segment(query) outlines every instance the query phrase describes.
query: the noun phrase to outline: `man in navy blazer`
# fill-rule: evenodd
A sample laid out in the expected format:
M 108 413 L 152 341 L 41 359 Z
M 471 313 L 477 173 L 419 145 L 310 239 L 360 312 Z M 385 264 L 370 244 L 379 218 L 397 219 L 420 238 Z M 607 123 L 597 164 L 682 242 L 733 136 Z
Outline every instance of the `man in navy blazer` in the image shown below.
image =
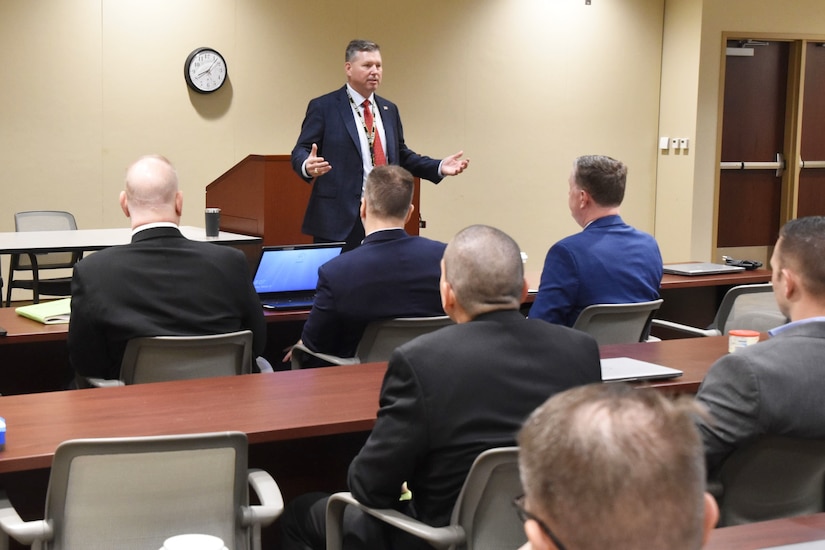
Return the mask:
M 83 377 L 118 378 L 126 344 L 132 338 L 150 336 L 181 336 L 219 334 L 249 329 L 253 334 L 253 351 L 256 356 L 263 352 L 266 341 L 266 326 L 260 302 L 252 284 L 248 264 L 242 252 L 227 246 L 191 241 L 183 236 L 178 228 L 182 207 L 182 199 L 175 170 L 166 158 L 147 155 L 135 162 L 127 171 L 126 188 L 121 194 L 120 203 L 125 215 L 130 218 L 133 232 L 130 244 L 112 247 L 87 256 L 75 265 L 72 280 L 71 321 L 68 334 L 69 359 L 82 386 Z
M 444 315 L 439 291 L 440 263 L 445 247 L 445 243 L 407 234 L 403 227 L 413 212 L 412 198 L 414 187 L 414 177 L 402 167 L 389 165 L 376 167 L 368 176 L 360 209 L 360 218 L 367 235 L 361 247 L 328 261 L 320 268 L 316 298 L 302 333 L 302 343 L 313 351 L 345 357 L 353 356 L 367 324 L 372 321 L 397 317 L 423 317 Z
M 379 46 L 373 42 L 353 39 L 346 49 L 345 64 L 347 83 L 344 87 L 310 101 L 298 140 L 291 154 L 292 167 L 302 178 L 313 186 L 302 227 L 303 232 L 314 237 L 316 242 L 347 241 L 346 251 L 359 245 L 364 235 L 359 218 L 359 205 L 365 178 L 375 165 L 384 163 L 400 165 L 416 176 L 437 183 L 445 176 L 461 174 L 470 161 L 461 159 L 462 151 L 440 161 L 414 152 L 406 146 L 397 105 L 374 94 L 381 82 L 383 69 Z M 369 113 L 364 102 L 369 99 Z
M 626 187 L 627 168 L 623 163 L 610 157 L 590 155 L 577 158 L 569 177 L 568 204 L 573 218 L 584 230 L 561 240 L 551 247 L 547 254 L 537 295 L 529 313 L 529 317 L 542 319 L 552 323 L 573 326 L 582 309 L 590 305 L 606 303 L 634 303 L 658 300 L 664 264 L 655 237 L 629 226 L 618 215 Z

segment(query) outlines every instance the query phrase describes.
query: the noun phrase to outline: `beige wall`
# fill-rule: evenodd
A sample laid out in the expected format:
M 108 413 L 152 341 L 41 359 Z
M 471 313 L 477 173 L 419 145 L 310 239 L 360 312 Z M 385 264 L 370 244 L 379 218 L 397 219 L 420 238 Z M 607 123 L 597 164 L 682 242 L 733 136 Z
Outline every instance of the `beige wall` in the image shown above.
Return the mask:
M 422 200 L 427 236 L 447 240 L 461 227 L 474 223 L 492 223 L 513 234 L 531 258 L 528 266 L 538 271 L 549 243 L 577 230 L 566 208 L 566 177 L 575 155 L 604 152 L 627 161 L 632 179 L 624 211 L 628 221 L 653 232 L 656 157 L 653 150 L 657 124 L 663 0 L 594 1 L 590 7 L 579 0 L 426 0 L 415 2 L 360 0 L 355 2 L 264 0 L 64 0 L 58 2 L 0 0 L 0 46 L 9 77 L 0 91 L 1 231 L 13 230 L 13 212 L 28 209 L 65 209 L 74 212 L 82 228 L 125 226 L 116 201 L 126 165 L 140 154 L 160 151 L 177 164 L 185 194 L 184 224 L 201 224 L 205 185 L 248 154 L 290 153 L 308 100 L 343 84 L 343 49 L 349 38 L 368 37 L 382 44 L 386 80 L 380 92 L 400 105 L 408 144 L 419 152 L 440 157 L 462 149 L 472 161 L 470 171 L 437 186 L 425 182 Z M 229 68 L 229 83 L 215 95 L 203 96 L 189 92 L 182 77 L 183 60 L 192 49 L 207 44 L 224 54 Z
M 659 237 L 666 260 L 705 259 L 711 252 L 721 31 L 742 30 L 825 34 L 822 0 L 593 0 L 589 7 L 581 0 L 421 0 L 417 2 L 363 0 L 347 3 L 325 0 L 62 0 L 58 2 L 0 0 L 0 59 L 8 74 L 0 93 L 0 231 L 13 230 L 13 211 L 32 209 L 66 209 L 75 213 L 82 228 L 126 226 L 116 202 L 125 166 L 140 154 L 161 151 L 177 164 L 185 195 L 184 224 L 201 225 L 205 185 L 248 154 L 284 154 L 292 150 L 308 99 L 342 85 L 343 46 L 352 37 L 372 38 L 382 44 L 386 77 L 380 93 L 400 104 L 408 144 L 421 153 L 442 157 L 462 148 L 472 161 L 469 172 L 435 186 L 424 182 L 421 201 L 427 236 L 445 240 L 470 223 L 493 223 L 511 233 L 529 255 L 528 270 L 538 272 L 548 245 L 577 229 L 566 208 L 566 180 L 572 159 L 579 154 L 606 153 L 626 161 L 631 170 L 623 217 Z M 227 59 L 230 80 L 220 92 L 205 97 L 188 91 L 182 76 L 183 61 L 190 51 L 205 44 L 217 48 Z M 657 148 L 658 135 L 690 137 L 691 149 L 685 154 L 661 154 Z
M 691 137 L 693 145 L 690 162 L 685 163 L 683 158 L 660 155 L 657 183 L 656 235 L 667 261 L 712 259 L 716 188 L 718 184 L 718 140 L 723 48 L 722 36 L 724 32 L 780 38 L 825 38 L 825 4 L 819 0 L 796 0 L 789 2 L 774 0 L 667 0 L 662 88 L 661 134 L 684 130 Z

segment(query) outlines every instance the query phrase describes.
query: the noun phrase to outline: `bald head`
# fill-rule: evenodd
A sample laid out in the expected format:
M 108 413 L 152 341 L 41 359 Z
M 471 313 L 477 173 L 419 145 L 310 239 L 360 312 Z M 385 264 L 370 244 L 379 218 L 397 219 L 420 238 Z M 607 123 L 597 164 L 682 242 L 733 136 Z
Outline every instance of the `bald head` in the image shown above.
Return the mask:
M 173 166 L 165 157 L 158 155 L 151 155 L 142 157 L 133 163 L 127 170 L 125 188 L 120 197 L 121 206 L 127 216 L 131 218 L 133 228 L 144 224 L 156 222 L 166 222 L 179 223 L 182 207 L 182 195 L 179 190 L 177 174 Z
M 453 294 L 458 306 L 471 318 L 490 311 L 519 308 L 526 288 L 524 279 L 523 266 L 519 247 L 513 239 L 503 232 L 493 227 L 482 225 L 473 225 L 459 232 L 448 244 L 444 254 L 442 268 L 442 297 L 447 313 L 448 301 L 443 295 L 447 289 Z

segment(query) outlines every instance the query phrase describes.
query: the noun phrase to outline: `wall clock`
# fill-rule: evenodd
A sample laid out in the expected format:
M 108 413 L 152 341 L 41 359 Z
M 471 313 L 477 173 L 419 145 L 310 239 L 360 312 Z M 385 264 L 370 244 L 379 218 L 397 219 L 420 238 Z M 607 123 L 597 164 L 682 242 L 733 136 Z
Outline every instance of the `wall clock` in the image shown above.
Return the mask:
M 206 47 L 194 49 L 186 58 L 184 68 L 185 79 L 190 88 L 199 93 L 205 94 L 215 92 L 223 85 L 228 75 L 226 63 L 222 55 L 214 49 Z

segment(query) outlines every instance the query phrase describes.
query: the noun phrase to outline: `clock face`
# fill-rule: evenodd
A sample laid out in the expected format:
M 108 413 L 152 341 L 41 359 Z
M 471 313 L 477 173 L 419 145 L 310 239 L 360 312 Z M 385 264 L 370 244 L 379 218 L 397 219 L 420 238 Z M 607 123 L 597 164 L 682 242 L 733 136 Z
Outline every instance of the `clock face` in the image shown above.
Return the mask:
M 216 50 L 209 48 L 198 48 L 188 55 L 185 63 L 184 70 L 185 80 L 190 87 L 197 92 L 202 93 L 210 93 L 219 89 L 225 82 L 227 75 L 227 68 L 225 60 Z

